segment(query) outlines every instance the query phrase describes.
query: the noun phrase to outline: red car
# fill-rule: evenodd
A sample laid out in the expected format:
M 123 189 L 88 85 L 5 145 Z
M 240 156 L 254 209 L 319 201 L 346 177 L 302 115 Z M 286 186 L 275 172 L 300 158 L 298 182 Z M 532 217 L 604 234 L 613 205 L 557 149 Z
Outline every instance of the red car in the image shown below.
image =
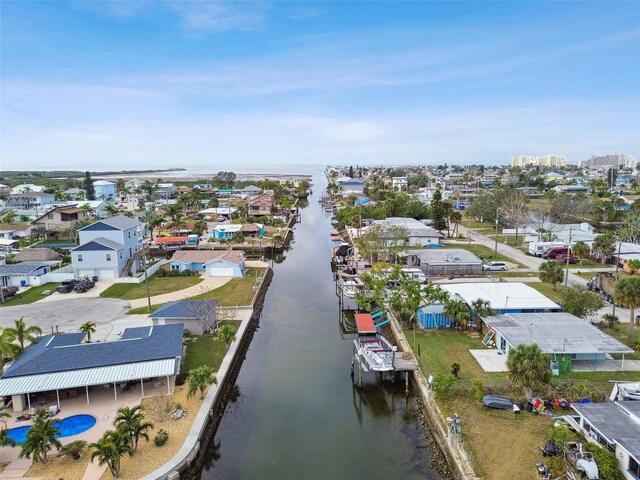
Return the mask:
M 567 263 L 567 258 L 568 256 L 565 254 L 560 254 L 555 257 L 555 260 L 561 263 Z M 569 256 L 569 262 L 571 264 L 579 264 L 581 260 L 577 257 L 573 256 Z

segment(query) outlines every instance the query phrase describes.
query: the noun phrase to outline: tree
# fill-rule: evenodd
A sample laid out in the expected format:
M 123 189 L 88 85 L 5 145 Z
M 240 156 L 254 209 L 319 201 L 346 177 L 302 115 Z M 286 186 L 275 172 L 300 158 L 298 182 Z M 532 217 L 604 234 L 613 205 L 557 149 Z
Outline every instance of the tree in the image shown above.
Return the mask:
M 32 458 L 32 463 L 47 463 L 47 457 L 48 451 L 55 447 L 60 449 L 62 445 L 55 436 L 59 434 L 61 430 L 53 425 L 60 420 L 56 418 L 45 418 L 43 415 L 36 416 L 31 428 L 27 433 L 27 440 L 22 446 L 22 450 L 19 456 L 21 458 Z
M 88 343 L 91 343 L 91 334 L 96 332 L 96 326 L 95 322 L 91 321 L 87 321 L 83 323 L 79 329 L 79 331 L 86 334 Z
M 599 235 L 595 238 L 592 247 L 593 250 L 601 255 L 602 263 L 605 263 L 607 256 L 611 255 L 615 250 L 616 240 L 615 235 L 611 232 L 607 232 L 607 233 Z
M 5 329 L 0 329 L 0 367 L 6 361 L 16 358 L 21 352 L 19 345 L 16 345 L 14 342 L 13 334 Z
M 550 213 L 553 220 L 562 223 L 573 223 L 584 218 L 591 208 L 591 202 L 588 197 L 581 194 L 570 195 L 563 192 L 553 196 Z
M 144 422 L 144 414 L 141 412 L 145 409 L 141 404 L 134 407 L 123 407 L 118 409 L 114 424 L 119 430 L 127 434 L 130 440 L 130 444 L 134 451 L 137 451 L 138 443 L 140 438 L 144 438 L 147 442 L 149 439 L 148 430 L 153 429 L 154 425 L 149 422 Z
M 39 335 L 42 333 L 42 329 L 35 325 L 27 327 L 22 316 L 20 319 L 14 320 L 15 327 L 6 327 L 3 333 L 11 342 L 17 340 L 20 346 L 20 352 L 24 351 L 24 345 L 25 341 L 32 343 L 37 343 L 38 340 L 35 334 Z
M 0 428 L 0 447 L 5 447 L 7 446 L 14 447 L 18 444 L 13 439 L 8 436 L 9 429 L 5 427 L 1 427 L 3 428 Z
M 471 312 L 469 308 L 465 302 L 461 300 L 457 299 L 450 299 L 444 303 L 444 310 L 443 312 L 444 316 L 453 320 L 457 326 L 467 327 L 468 323 L 471 319 Z
M 194 234 L 200 236 L 204 234 L 208 227 L 208 225 L 206 221 L 201 219 L 196 221 L 192 229 L 192 234 Z
M 231 324 L 225 324 L 220 326 L 217 333 L 218 338 L 225 343 L 227 350 L 229 349 L 230 345 L 236 338 L 236 330 Z
M 221 188 L 233 188 L 236 178 L 236 174 L 232 172 L 219 171 L 215 176 L 212 183 L 217 186 Z
M 95 200 L 95 190 L 91 176 L 89 171 L 85 171 L 85 177 L 83 181 L 83 189 L 85 190 L 86 194 L 86 199 L 89 200 Z
M 214 374 L 212 368 L 206 365 L 201 366 L 189 371 L 187 381 L 189 384 L 189 388 L 187 396 L 190 398 L 194 396 L 199 389 L 200 392 L 200 399 L 204 399 L 206 389 L 212 384 L 217 384 L 217 379 Z
M 11 211 L 8 211 L 2 218 L 2 223 L 9 224 L 13 223 L 17 215 L 15 212 Z
M 595 315 L 604 305 L 604 303 L 601 296 L 580 285 L 574 286 L 562 289 L 562 302 L 563 310 L 574 315 L 582 318 L 586 318 Z
M 88 445 L 86 441 L 81 440 L 77 440 L 64 445 L 60 450 L 60 457 L 70 457 L 76 460 L 80 459 L 84 457 L 84 452 Z
M 377 254 L 379 259 L 389 260 L 405 249 L 408 243 L 408 233 L 406 227 L 390 225 L 379 224 L 369 227 L 366 232 L 357 242 L 363 256 L 369 255 L 371 262 L 373 262 L 374 254 Z
M 617 233 L 620 239 L 620 240 L 632 243 L 640 243 L 640 210 L 632 210 L 627 213 L 622 225 L 618 230 Z
M 549 260 L 542 263 L 539 268 L 539 277 L 542 282 L 548 283 L 552 285 L 554 291 L 556 291 L 557 284 L 561 282 L 563 278 L 564 274 L 562 264 L 554 260 Z
M 126 454 L 133 456 L 134 451 L 131 446 L 129 436 L 124 432 L 117 430 L 111 430 L 104 433 L 102 437 L 96 442 L 89 445 L 91 452 L 90 458 L 92 462 L 96 457 L 100 467 L 106 463 L 111 473 L 114 477 L 118 478 L 120 473 L 121 459 Z
M 241 244 L 245 243 L 245 235 L 240 231 L 235 231 L 237 232 L 233 232 L 232 237 L 231 239 L 233 243 Z
M 454 238 L 458 236 L 458 227 L 463 218 L 462 213 L 458 210 L 451 208 L 449 212 L 448 219 L 448 229 L 451 224 L 453 224 L 453 228 L 449 236 Z
M 430 208 L 431 212 L 432 227 L 436 230 L 440 232 L 445 229 L 447 225 L 446 218 L 446 208 L 445 204 L 442 200 L 442 196 L 441 192 L 439 188 L 437 188 L 433 195 L 431 202 Z
M 634 330 L 636 322 L 635 315 L 635 309 L 640 307 L 640 277 L 632 276 L 633 277 L 620 278 L 615 283 L 614 296 L 614 300 L 630 310 L 629 323 L 628 342 L 631 342 L 634 336 Z
M 487 189 L 483 190 L 471 200 L 471 202 L 467 211 L 467 215 L 480 221 L 492 223 L 495 222 L 497 214 L 497 209 L 503 202 L 507 194 L 507 189 L 503 188 L 497 188 L 493 189 Z
M 120 210 L 116 205 L 112 204 L 107 204 L 104 208 L 104 212 L 109 216 L 113 216 L 117 215 L 122 212 Z
M 516 347 L 510 349 L 507 364 L 510 380 L 516 385 L 525 389 L 532 389 L 544 386 L 549 383 L 551 376 L 550 364 L 548 356 L 543 353 L 537 344 L 521 344 Z
M 145 223 L 150 233 L 151 243 L 154 240 L 153 233 L 155 229 L 162 224 L 163 218 L 154 211 L 149 209 L 150 210 L 145 210 L 145 212 L 141 215 L 140 220 Z
M 590 249 L 588 245 L 583 241 L 577 241 L 571 248 L 572 253 L 576 256 L 582 259 L 587 258 L 589 257 L 590 253 Z
M 500 206 L 502 216 L 509 226 L 515 227 L 516 240 L 518 237 L 518 231 L 525 220 L 529 216 L 528 199 L 525 193 L 520 190 L 514 189 L 510 189 Z
M 471 311 L 472 319 L 476 324 L 477 327 L 480 328 L 480 319 L 486 316 L 494 315 L 494 311 L 491 309 L 490 302 L 481 298 L 479 298 L 472 302 L 471 307 Z
M 630 270 L 631 274 L 634 275 L 640 270 L 640 260 L 636 259 L 631 259 L 627 261 L 627 265 Z
M 184 220 L 181 209 L 178 205 L 173 204 L 163 205 L 162 209 L 166 216 L 170 219 L 174 234 L 176 234 L 177 230 L 184 224 Z

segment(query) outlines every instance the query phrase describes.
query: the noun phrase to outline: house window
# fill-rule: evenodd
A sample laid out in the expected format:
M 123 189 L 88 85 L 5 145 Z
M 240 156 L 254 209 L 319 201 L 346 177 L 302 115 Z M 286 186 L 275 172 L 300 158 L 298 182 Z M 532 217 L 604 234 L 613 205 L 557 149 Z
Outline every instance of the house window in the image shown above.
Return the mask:
M 112 258 L 111 255 L 112 254 L 106 254 L 106 261 L 109 262 L 110 262 Z
M 49 219 L 53 219 L 54 217 L 54 215 L 50 213 L 50 214 L 47 215 L 48 220 Z
M 82 262 L 83 260 L 82 254 L 78 254 L 78 262 Z
M 119 252 L 119 259 L 122 259 L 123 258 L 122 253 L 123 252 Z
M 128 234 L 128 238 L 131 238 L 131 233 L 129 230 Z
M 628 472 L 632 474 L 635 478 L 640 478 L 640 464 L 632 457 L 629 458 L 629 463 Z

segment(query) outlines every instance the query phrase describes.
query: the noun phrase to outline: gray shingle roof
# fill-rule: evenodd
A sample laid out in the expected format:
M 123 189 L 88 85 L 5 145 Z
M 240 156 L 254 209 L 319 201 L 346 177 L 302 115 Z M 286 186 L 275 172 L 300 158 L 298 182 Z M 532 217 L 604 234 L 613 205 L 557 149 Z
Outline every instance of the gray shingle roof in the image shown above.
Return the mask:
M 152 318 L 201 318 L 208 311 L 216 307 L 219 302 L 215 301 L 169 301 L 153 313 L 148 316 Z
M 117 215 L 109 218 L 102 219 L 88 226 L 95 225 L 95 223 L 102 223 L 116 228 L 121 230 L 125 230 L 136 227 L 141 227 L 142 225 L 140 222 L 133 218 L 123 215 Z
M 91 244 L 95 243 L 109 248 L 115 250 L 119 250 L 125 247 L 124 245 L 117 243 L 102 237 L 98 237 L 84 244 L 72 249 L 72 250 L 87 251 L 91 251 Z
M 121 340 L 99 343 L 81 344 L 84 334 L 67 334 L 42 336 L 39 342 L 28 347 L 25 351 L 9 368 L 2 378 L 8 378 L 39 374 L 43 374 L 149 361 L 179 357 L 182 353 L 183 324 L 150 327 L 143 329 L 138 328 L 124 330 Z
M 60 258 L 60 254 L 49 248 L 27 248 L 15 255 L 14 260 L 15 262 L 34 261 L 42 261 L 57 260 Z
M 0 265 L 0 275 L 13 275 L 28 274 L 32 272 L 40 267 L 54 265 L 60 262 L 56 261 L 26 261 L 15 264 Z

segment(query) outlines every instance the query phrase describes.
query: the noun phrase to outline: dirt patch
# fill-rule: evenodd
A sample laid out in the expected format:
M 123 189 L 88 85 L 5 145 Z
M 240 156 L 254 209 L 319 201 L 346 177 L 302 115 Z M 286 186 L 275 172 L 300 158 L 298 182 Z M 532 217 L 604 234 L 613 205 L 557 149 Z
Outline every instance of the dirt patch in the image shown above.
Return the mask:
M 27 472 L 26 477 L 39 477 L 45 480 L 82 480 L 89 461 L 89 457 L 86 453 L 83 459 L 75 460 L 68 458 L 62 458 L 55 456 L 51 456 L 46 464 L 35 464 L 31 466 Z

